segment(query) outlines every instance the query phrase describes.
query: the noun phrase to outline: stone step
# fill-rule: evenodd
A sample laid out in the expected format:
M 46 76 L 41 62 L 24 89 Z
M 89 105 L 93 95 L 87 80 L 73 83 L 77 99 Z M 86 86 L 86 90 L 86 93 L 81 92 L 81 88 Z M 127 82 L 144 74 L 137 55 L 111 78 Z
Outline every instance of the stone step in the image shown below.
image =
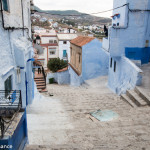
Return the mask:
M 141 91 L 143 90 L 139 87 L 135 87 L 135 89 L 134 89 L 137 94 L 144 100 L 146 101 L 149 106 L 150 104 L 150 98 L 143 92 L 145 91 Z
M 41 84 L 37 84 L 36 83 L 37 87 L 45 86 L 45 83 L 39 83 Z
M 39 90 L 40 93 L 47 93 L 48 91 L 46 88 L 42 90 Z
M 80 148 L 79 145 L 76 146 L 69 144 L 65 145 L 57 145 L 53 146 L 52 144 L 52 146 L 48 145 L 27 145 L 25 148 L 25 150 L 81 150 L 81 146 Z
M 34 77 L 34 79 L 43 79 L 43 75 L 42 77 Z
M 123 94 L 122 93 L 121 98 L 132 107 L 134 107 L 134 108 L 138 106 L 125 94 Z
M 45 89 L 46 87 L 47 86 L 42 86 L 38 87 L 37 85 L 37 89 Z
M 44 81 L 45 82 L 44 78 L 40 79 L 34 79 L 35 82 Z
M 36 81 L 36 84 L 40 84 L 45 83 L 44 79 L 43 81 Z
M 146 106 L 147 104 L 147 102 L 140 97 L 134 90 L 127 90 L 127 93 L 126 93 L 129 98 L 138 106 L 141 107 L 142 106 Z

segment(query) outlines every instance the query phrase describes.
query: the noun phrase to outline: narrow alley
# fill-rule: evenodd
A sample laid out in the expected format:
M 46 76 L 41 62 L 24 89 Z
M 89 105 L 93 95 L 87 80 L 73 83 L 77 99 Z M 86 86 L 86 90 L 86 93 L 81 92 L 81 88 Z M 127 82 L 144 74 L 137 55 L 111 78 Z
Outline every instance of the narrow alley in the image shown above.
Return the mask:
M 149 136 L 150 132 L 149 127 L 150 127 L 149 106 L 133 108 L 122 100 L 121 101 L 120 97 L 114 94 L 107 88 L 106 81 L 106 77 L 102 77 L 92 80 L 90 80 L 80 87 L 73 87 L 65 85 L 59 85 L 55 84 L 47 86 L 48 92 L 42 95 L 36 93 L 35 99 L 32 105 L 28 107 L 27 112 L 28 131 L 29 141 L 29 145 L 27 145 L 26 150 L 51 150 L 55 149 L 62 150 L 82 150 L 86 149 L 93 150 L 136 150 L 149 150 L 150 140 Z M 117 113 L 119 117 L 111 121 L 106 122 L 102 122 L 90 117 L 89 113 L 98 110 L 111 110 Z

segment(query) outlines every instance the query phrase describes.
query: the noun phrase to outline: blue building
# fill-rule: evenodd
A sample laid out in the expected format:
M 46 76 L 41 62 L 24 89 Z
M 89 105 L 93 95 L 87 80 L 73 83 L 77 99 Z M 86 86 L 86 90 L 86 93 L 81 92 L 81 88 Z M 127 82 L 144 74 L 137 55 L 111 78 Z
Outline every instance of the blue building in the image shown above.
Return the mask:
M 71 41 L 71 52 L 70 56 L 71 60 L 69 69 L 70 77 L 70 84 L 79 86 L 80 85 L 86 80 L 92 79 L 97 77 L 99 76 L 103 76 L 108 75 L 109 55 L 109 53 L 103 49 L 102 48 L 102 43 L 97 39 L 92 37 L 88 37 L 80 36 L 72 40 Z
M 15 150 L 21 148 L 22 150 L 27 140 L 27 135 L 26 112 L 26 108 L 28 104 L 32 103 L 33 95 L 33 82 L 32 63 L 33 51 L 31 39 L 31 33 L 30 6 L 32 1 L 28 0 L 20 1 L 2 0 L 0 4 L 1 8 L 0 15 L 0 34 L 1 32 L 0 41 L 0 92 L 0 99 L 1 97 L 0 106 L 0 110 L 2 110 L 5 103 L 5 107 L 6 111 L 11 110 L 12 107 L 18 110 L 23 110 L 20 112 L 18 112 L 19 120 L 16 121 L 16 128 L 13 128 L 11 136 L 6 131 L 3 136 L 0 140 L 0 145 L 12 145 L 13 148 L 9 148 Z M 0 111 L 0 119 L 4 115 Z M 18 107 L 15 106 L 18 105 Z M 18 98 L 18 103 L 17 101 Z M 11 124 L 10 127 L 11 129 Z M 6 125 L 7 128 L 7 124 Z
M 150 11 L 150 0 L 138 0 L 134 1 L 126 0 L 121 1 L 119 0 L 114 0 L 114 7 L 112 19 L 112 27 L 109 28 L 109 36 L 107 40 L 105 38 L 105 43 L 110 43 L 105 47 L 107 47 L 110 53 L 109 68 L 109 79 L 108 84 L 111 89 L 116 93 L 118 94 L 125 93 L 127 89 L 133 89 L 136 85 L 140 85 L 142 81 L 142 71 L 138 66 L 148 63 L 149 63 L 150 59 L 150 19 L 149 15 Z

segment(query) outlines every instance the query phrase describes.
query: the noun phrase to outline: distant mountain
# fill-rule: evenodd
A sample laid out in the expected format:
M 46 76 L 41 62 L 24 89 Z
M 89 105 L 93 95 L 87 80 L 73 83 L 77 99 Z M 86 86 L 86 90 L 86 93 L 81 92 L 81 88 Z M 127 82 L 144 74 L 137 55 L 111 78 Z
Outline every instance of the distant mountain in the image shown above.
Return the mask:
M 89 24 L 103 24 L 101 25 L 106 24 L 111 24 L 111 20 L 110 18 L 100 17 L 95 16 L 86 14 L 87 15 L 83 15 L 86 13 L 82 13 L 75 10 L 63 10 L 65 11 L 57 10 L 42 10 L 36 6 L 34 6 L 36 11 L 52 18 L 59 19 L 65 18 L 66 19 L 74 21 L 72 19 L 73 17 L 78 18 L 75 22 L 78 23 L 80 23 L 84 25 Z
M 81 13 L 75 10 L 66 10 L 62 11 L 58 10 L 42 10 L 35 6 L 35 10 L 37 10 L 39 12 L 46 13 L 60 15 L 58 14 L 65 15 L 80 15 L 84 13 Z
M 81 13 L 75 10 L 63 10 L 65 11 L 57 10 L 42 10 L 36 6 L 34 6 L 35 10 L 39 12 L 46 13 L 60 15 L 58 14 L 63 15 L 81 15 L 85 13 Z

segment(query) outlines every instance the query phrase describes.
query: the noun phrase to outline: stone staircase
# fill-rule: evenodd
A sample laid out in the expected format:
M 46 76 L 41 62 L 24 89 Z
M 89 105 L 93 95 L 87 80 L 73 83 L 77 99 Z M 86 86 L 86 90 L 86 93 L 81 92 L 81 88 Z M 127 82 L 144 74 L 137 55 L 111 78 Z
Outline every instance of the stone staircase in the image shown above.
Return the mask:
M 136 86 L 134 90 L 127 90 L 126 94 L 122 94 L 121 96 L 121 100 L 122 99 L 130 105 L 130 106 L 135 107 L 139 107 L 150 106 L 150 98 L 146 95 L 144 95 L 146 94 L 142 92 L 144 91 L 139 90 L 141 89 L 137 87 Z
M 37 77 L 35 76 L 34 80 L 36 83 L 38 91 L 42 93 L 45 92 L 47 92 L 46 87 L 46 85 L 45 80 L 43 76 L 39 76 Z

